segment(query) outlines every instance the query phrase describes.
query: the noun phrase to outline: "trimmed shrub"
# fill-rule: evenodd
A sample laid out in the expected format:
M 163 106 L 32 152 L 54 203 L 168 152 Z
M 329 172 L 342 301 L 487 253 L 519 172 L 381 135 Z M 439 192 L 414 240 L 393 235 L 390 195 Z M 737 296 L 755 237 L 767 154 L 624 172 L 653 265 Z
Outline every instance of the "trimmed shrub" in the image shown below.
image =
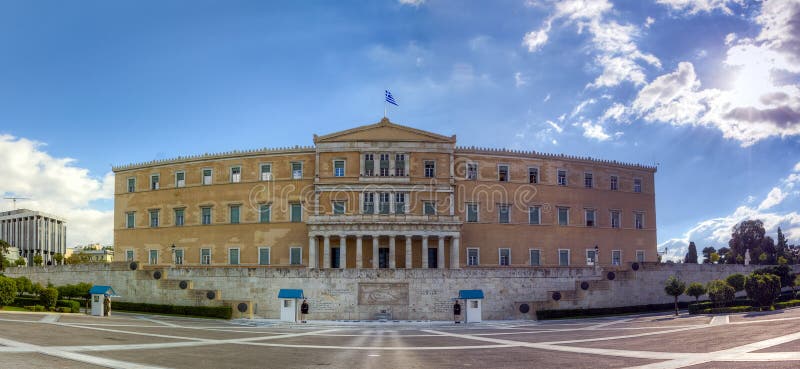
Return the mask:
M 46 307 L 51 308 L 55 307 L 56 303 L 58 299 L 58 290 L 53 287 L 48 287 L 43 289 L 40 293 L 40 302 Z
M 67 312 L 76 313 L 80 312 L 80 306 L 81 306 L 79 302 L 74 300 L 58 300 L 56 303 L 56 307 L 63 308 L 67 309 L 69 311 L 64 311 Z
M 728 276 L 725 280 L 730 286 L 734 288 L 735 292 L 743 291 L 744 290 L 745 282 L 745 276 L 739 273 L 735 273 Z
M 641 305 L 617 307 L 603 308 L 575 309 L 543 310 L 536 311 L 537 320 L 569 318 L 581 317 L 602 316 L 623 314 L 644 313 L 669 311 L 675 308 L 671 302 L 666 304 L 657 304 Z M 679 308 L 685 308 L 690 305 L 686 302 L 678 302 Z
M 745 284 L 745 289 L 749 298 L 755 302 L 758 306 L 763 307 L 771 306 L 780 293 L 781 289 L 780 277 L 772 274 L 758 274 L 754 272 L 749 275 Z
M 792 307 L 800 306 L 800 299 L 796 299 L 798 300 L 793 300 L 782 302 L 778 302 L 773 305 L 777 309 L 782 309 Z
M 0 276 L 0 307 L 12 304 L 17 294 L 17 285 L 15 280 L 4 276 Z
M 126 302 L 112 302 L 112 310 L 131 311 L 181 315 L 209 317 L 226 319 L 230 319 L 232 315 L 232 308 L 229 306 L 188 306 L 166 305 Z
M 686 289 L 686 284 L 677 277 L 673 275 L 669 277 L 665 283 L 664 289 L 666 294 L 674 297 L 674 301 L 675 315 L 678 316 L 678 297 L 684 293 Z
M 30 311 L 37 312 L 41 312 L 45 311 L 45 310 L 44 306 L 40 305 L 33 305 L 29 306 L 24 306 L 24 308 Z
M 17 297 L 10 306 L 22 307 L 31 306 L 35 305 L 39 303 L 39 299 L 38 298 L 26 297 Z
M 726 282 L 722 280 L 714 280 L 708 283 L 707 292 L 711 301 L 713 302 L 716 307 L 723 307 L 731 301 L 733 301 L 735 293 L 735 289 Z
M 695 297 L 697 302 L 699 301 L 699 297 L 705 294 L 706 294 L 706 289 L 704 285 L 698 282 L 694 282 L 690 284 L 689 285 L 686 290 L 686 295 Z

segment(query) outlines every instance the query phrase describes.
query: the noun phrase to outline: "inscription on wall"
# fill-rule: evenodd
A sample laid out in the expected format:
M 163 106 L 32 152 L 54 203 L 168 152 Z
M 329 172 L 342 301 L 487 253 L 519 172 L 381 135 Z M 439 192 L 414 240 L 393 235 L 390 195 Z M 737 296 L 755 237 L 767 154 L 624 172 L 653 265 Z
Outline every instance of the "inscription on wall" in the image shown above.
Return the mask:
M 439 300 L 441 301 L 436 301 L 434 302 L 433 311 L 436 313 L 452 313 L 453 309 L 454 302 L 453 301 L 445 300 Z
M 359 283 L 358 304 L 361 305 L 408 305 L 408 283 Z

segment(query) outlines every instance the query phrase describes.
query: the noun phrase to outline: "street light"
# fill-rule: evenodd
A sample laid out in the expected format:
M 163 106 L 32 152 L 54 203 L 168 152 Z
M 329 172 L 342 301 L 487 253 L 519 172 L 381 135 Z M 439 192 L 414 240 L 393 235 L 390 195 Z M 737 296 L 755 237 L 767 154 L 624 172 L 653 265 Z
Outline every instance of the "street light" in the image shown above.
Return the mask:
M 595 245 L 594 249 L 595 251 L 594 255 L 595 259 L 594 262 L 595 270 L 599 269 L 598 268 L 599 258 L 599 249 L 598 245 Z
M 176 248 L 175 244 L 173 243 L 171 246 L 172 255 L 173 267 L 175 266 L 176 262 L 175 256 Z

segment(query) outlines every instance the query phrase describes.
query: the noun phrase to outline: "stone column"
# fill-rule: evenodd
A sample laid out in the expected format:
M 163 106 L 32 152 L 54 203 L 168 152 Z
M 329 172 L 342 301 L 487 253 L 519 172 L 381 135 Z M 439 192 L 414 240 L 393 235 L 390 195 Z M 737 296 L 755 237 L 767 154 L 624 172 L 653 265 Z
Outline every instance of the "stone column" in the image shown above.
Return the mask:
M 373 243 L 372 247 L 373 251 L 373 253 L 372 257 L 373 263 L 372 268 L 376 270 L 379 266 L 379 247 L 378 242 L 379 236 L 377 235 L 373 235 L 372 237 Z
M 359 235 L 358 235 L 356 239 L 356 268 L 359 269 L 363 268 L 363 245 L 362 247 L 363 236 Z
M 308 268 L 318 268 L 317 247 L 317 243 L 316 236 L 310 236 L 309 239 L 308 264 Z
M 422 262 L 422 268 L 428 268 L 428 236 L 426 235 L 422 237 L 422 248 L 421 252 Z
M 445 260 L 444 255 L 444 240 L 445 242 L 444 236 L 439 236 L 438 239 L 437 261 L 437 268 L 439 269 L 443 269 Z
M 396 236 L 392 235 L 389 238 L 389 244 L 390 248 L 389 253 L 389 268 L 391 269 L 395 269 L 396 267 L 396 246 L 395 242 Z
M 323 268 L 326 269 L 330 269 L 331 265 L 330 254 L 330 236 L 328 235 L 324 235 L 324 240 L 323 261 Z
M 340 269 L 346 269 L 347 258 L 346 235 L 340 235 Z
M 406 242 L 405 255 L 405 265 L 406 269 L 408 269 L 412 268 L 412 238 L 410 235 L 406 235 L 405 238 Z
M 460 237 L 454 236 L 451 240 L 451 248 L 450 269 L 460 269 Z

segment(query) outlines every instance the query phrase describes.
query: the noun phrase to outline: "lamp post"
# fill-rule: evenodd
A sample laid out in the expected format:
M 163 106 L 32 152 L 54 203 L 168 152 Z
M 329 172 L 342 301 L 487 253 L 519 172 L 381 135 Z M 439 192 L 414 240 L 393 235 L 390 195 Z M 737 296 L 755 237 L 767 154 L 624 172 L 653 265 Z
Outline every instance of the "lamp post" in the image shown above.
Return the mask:
M 173 267 L 175 267 L 176 261 L 175 257 L 176 247 L 174 243 L 171 246 L 172 257 Z
M 598 245 L 595 245 L 594 250 L 595 251 L 594 256 L 594 261 L 595 271 L 597 271 L 599 267 L 598 265 L 599 263 L 599 249 Z

